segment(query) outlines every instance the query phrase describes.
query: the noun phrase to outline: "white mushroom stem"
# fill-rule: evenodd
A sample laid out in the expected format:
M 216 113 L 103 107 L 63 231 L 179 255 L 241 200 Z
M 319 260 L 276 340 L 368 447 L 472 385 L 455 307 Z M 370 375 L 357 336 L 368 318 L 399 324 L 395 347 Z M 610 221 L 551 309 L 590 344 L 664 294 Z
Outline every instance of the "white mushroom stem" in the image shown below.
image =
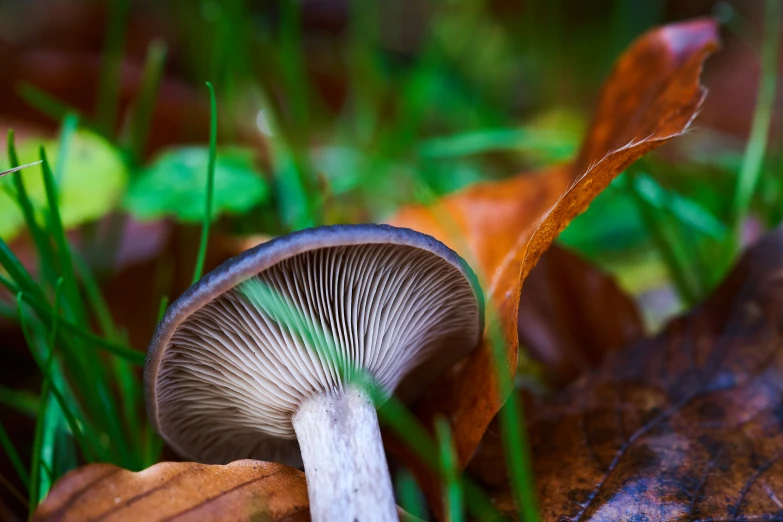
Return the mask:
M 293 416 L 293 424 L 302 454 L 310 502 L 311 517 L 314 522 L 337 521 L 360 521 L 371 520 L 383 522 L 398 520 L 391 479 L 383 448 L 376 411 L 372 401 L 365 392 L 350 386 L 346 391 L 319 395 L 307 399 Z

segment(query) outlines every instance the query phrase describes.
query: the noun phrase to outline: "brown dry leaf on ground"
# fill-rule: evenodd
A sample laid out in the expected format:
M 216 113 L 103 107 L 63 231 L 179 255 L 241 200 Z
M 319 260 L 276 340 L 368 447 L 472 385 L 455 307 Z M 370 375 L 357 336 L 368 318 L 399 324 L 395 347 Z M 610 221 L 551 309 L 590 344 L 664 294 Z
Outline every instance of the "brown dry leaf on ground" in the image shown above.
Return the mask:
M 70 472 L 58 481 L 32 517 L 32 522 L 130 521 L 161 522 L 175 520 L 179 522 L 214 520 L 233 522 L 306 522 L 310 520 L 308 496 L 304 472 L 280 464 L 249 460 L 239 460 L 226 465 L 208 465 L 189 462 L 162 462 L 140 472 L 133 472 L 108 464 L 92 464 Z M 398 507 L 400 522 L 422 522 Z
M 390 223 L 433 235 L 452 247 L 470 262 L 482 280 L 490 313 L 494 310 L 503 334 L 506 358 L 500 363 L 509 378 L 516 372 L 518 339 L 518 308 L 522 283 L 538 259 L 564 227 L 588 206 L 592 199 L 629 165 L 644 154 L 684 132 L 696 114 L 706 93 L 698 81 L 705 58 L 717 48 L 717 27 L 713 20 L 701 19 L 661 27 L 641 35 L 620 58 L 602 89 L 593 123 L 575 162 L 512 178 L 504 181 L 477 185 L 445 198 L 430 207 L 415 206 L 402 210 Z M 484 342 L 459 369 L 434 385 L 431 393 L 416 404 L 416 413 L 429 426 L 435 414 L 445 412 L 452 424 L 456 449 L 462 466 L 467 463 L 489 424 L 507 397 L 499 391 L 496 365 L 489 340 L 486 336 Z M 422 486 L 432 492 L 431 483 Z
M 783 520 L 783 308 L 783 228 L 768 235 L 746 255 L 711 298 L 684 317 L 672 321 L 661 334 L 610 355 L 599 371 L 589 374 L 549 400 L 533 406 L 530 433 L 538 497 L 543 521 L 603 522 L 616 521 L 715 521 Z M 505 485 L 499 441 L 488 433 L 469 470 L 484 485 L 498 490 L 493 494 L 499 508 L 510 511 L 514 509 Z
M 199 520 L 247 521 L 254 520 L 287 521 L 309 521 L 308 500 L 304 474 L 300 471 L 278 464 L 247 460 L 240 460 L 224 466 L 192 463 L 160 463 L 140 472 L 132 472 L 107 464 L 95 464 L 83 467 L 64 476 L 55 486 L 34 514 L 33 521 L 45 521 L 124 520 L 153 521 L 176 520 L 180 521 Z
M 541 258 L 524 283 L 524 290 L 520 296 L 518 320 L 520 343 L 531 357 L 542 364 L 548 384 L 558 388 L 598 365 L 606 353 L 621 348 L 644 334 L 643 322 L 633 299 L 622 291 L 615 280 L 574 253 L 554 244 Z

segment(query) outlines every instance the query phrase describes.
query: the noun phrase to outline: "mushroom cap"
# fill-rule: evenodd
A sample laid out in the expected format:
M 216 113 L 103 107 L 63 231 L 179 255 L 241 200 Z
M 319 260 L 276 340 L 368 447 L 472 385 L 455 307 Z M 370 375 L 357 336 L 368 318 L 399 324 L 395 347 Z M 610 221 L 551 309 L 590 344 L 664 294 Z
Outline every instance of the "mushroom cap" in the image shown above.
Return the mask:
M 245 457 L 300 465 L 301 459 L 291 419 L 304 400 L 317 394 L 339 392 L 357 371 L 370 375 L 385 396 L 395 393 L 403 400 L 412 400 L 428 383 L 479 344 L 483 330 L 483 297 L 475 274 L 459 255 L 432 237 L 406 228 L 370 224 L 328 226 L 304 230 L 263 243 L 223 263 L 188 289 L 168 309 L 152 337 L 144 370 L 147 413 L 158 432 L 177 452 L 193 460 L 222 464 Z

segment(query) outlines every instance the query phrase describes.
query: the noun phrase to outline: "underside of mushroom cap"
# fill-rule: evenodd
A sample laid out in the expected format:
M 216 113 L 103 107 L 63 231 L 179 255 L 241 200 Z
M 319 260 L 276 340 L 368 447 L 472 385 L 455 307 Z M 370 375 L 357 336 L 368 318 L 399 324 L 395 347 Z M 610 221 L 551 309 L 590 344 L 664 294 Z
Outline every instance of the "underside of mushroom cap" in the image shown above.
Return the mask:
M 310 229 L 270 241 L 233 258 L 205 276 L 172 304 L 155 332 L 144 369 L 148 412 L 159 433 L 182 455 L 205 462 L 222 463 L 241 458 L 254 458 L 298 464 L 299 452 L 290 418 L 306 398 L 325 393 L 339 393 L 355 375 L 368 374 L 385 395 L 396 391 L 404 400 L 414 397 L 422 387 L 478 344 L 483 328 L 483 303 L 475 276 L 462 258 L 433 238 L 410 230 L 380 225 L 350 225 Z

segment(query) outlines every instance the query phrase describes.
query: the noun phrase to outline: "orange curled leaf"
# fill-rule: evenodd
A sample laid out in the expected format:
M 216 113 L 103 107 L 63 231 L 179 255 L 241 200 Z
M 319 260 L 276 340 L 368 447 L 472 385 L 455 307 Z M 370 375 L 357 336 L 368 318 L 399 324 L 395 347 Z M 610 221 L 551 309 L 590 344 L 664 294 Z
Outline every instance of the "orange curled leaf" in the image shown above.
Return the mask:
M 392 225 L 409 227 L 433 235 L 456 250 L 471 263 L 482 281 L 489 309 L 499 320 L 505 346 L 505 360 L 499 363 L 510 378 L 516 371 L 518 339 L 518 308 L 522 283 L 541 255 L 572 219 L 585 210 L 594 197 L 628 166 L 647 152 L 684 132 L 695 115 L 705 95 L 699 81 L 703 61 L 718 46 L 717 27 L 713 20 L 702 19 L 659 27 L 639 37 L 620 58 L 602 90 L 593 124 L 575 162 L 497 182 L 480 184 L 442 199 L 431 207 L 414 206 L 404 209 L 390 221 Z M 489 337 L 485 336 L 484 342 L 459 369 L 443 378 L 416 405 L 417 414 L 429 426 L 436 412 L 445 413 L 451 422 L 460 463 L 464 466 L 470 458 L 490 422 L 506 399 L 498 387 L 497 364 L 494 360 Z
M 223 466 L 192 463 L 160 463 L 140 472 L 132 472 L 107 464 L 93 464 L 78 469 L 61 478 L 35 513 L 32 520 L 39 522 L 55 521 L 66 522 L 98 519 L 107 521 L 161 521 L 174 519 L 179 521 L 219 520 L 242 521 L 260 520 L 281 521 L 309 521 L 309 506 L 304 474 L 300 471 L 278 464 L 247 460 L 239 460 Z

